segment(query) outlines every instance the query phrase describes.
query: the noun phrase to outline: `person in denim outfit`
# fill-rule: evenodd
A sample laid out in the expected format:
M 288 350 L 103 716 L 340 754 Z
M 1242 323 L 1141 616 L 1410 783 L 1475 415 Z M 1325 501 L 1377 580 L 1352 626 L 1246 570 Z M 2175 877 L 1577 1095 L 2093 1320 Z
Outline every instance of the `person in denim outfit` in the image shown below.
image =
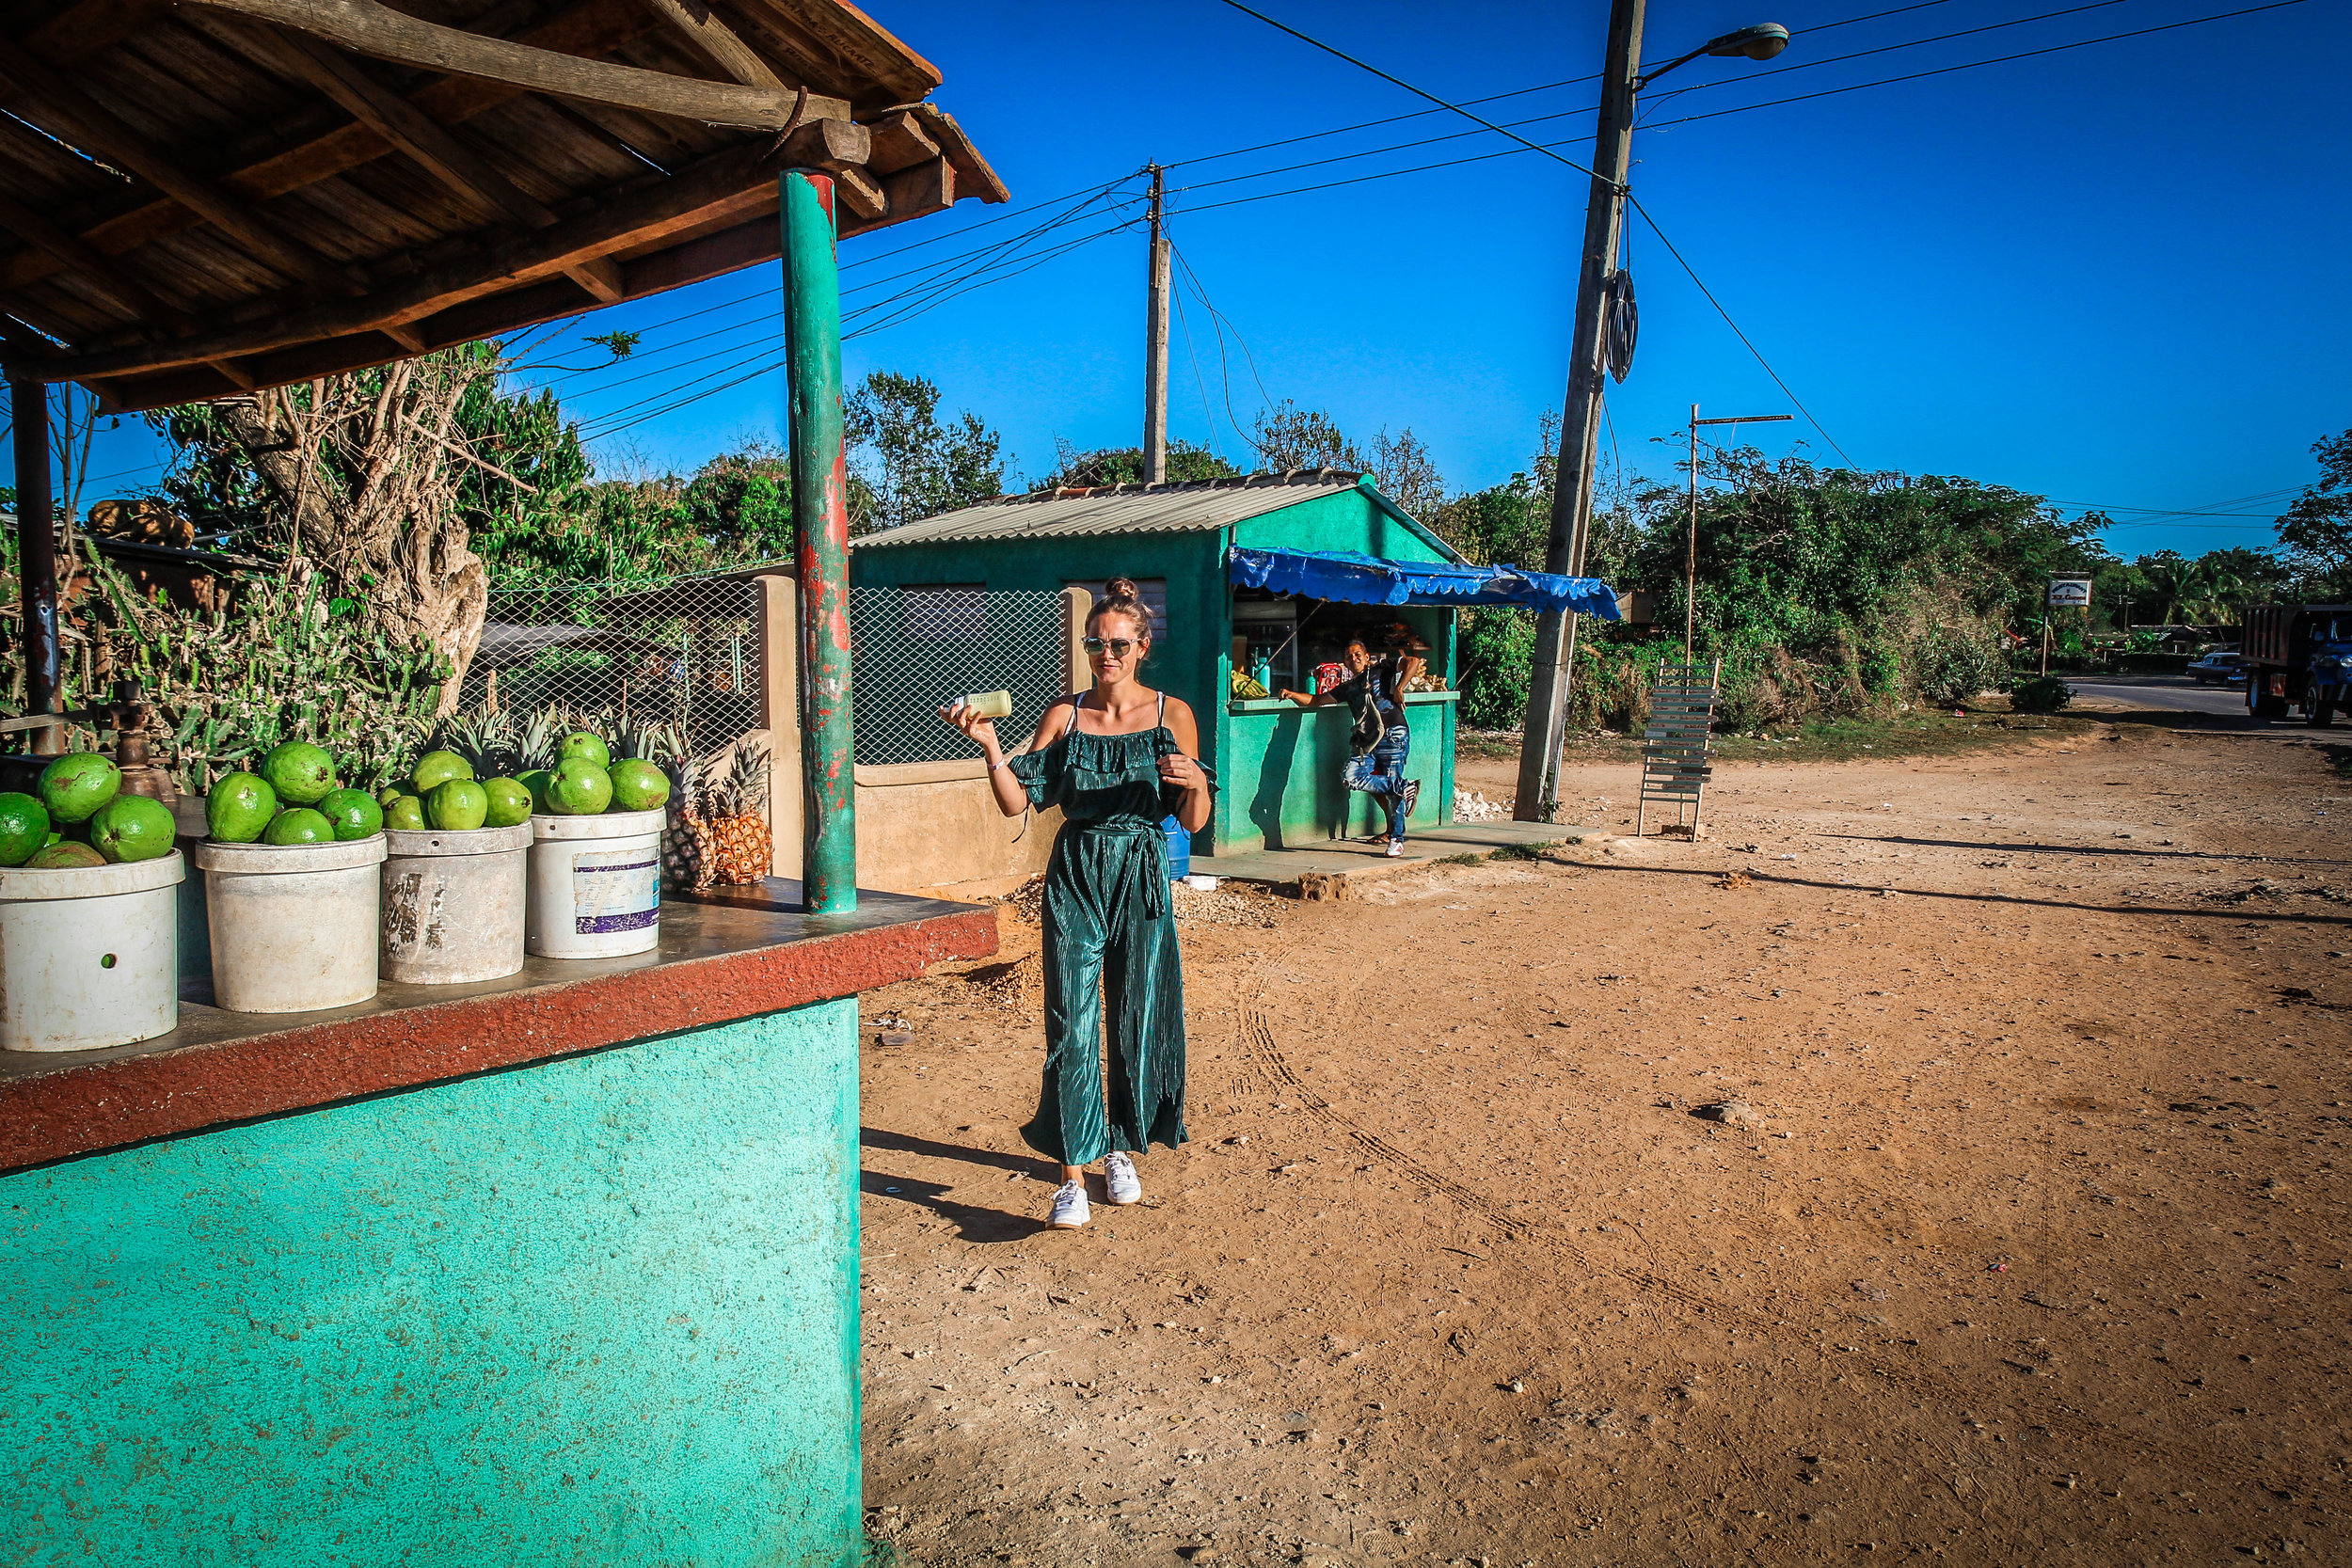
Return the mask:
M 1351 674 L 1332 689 L 1313 694 L 1285 689 L 1276 694 L 1305 708 L 1345 702 L 1357 717 L 1344 778 L 1347 788 L 1384 798 L 1388 821 L 1387 854 L 1401 857 L 1407 821 L 1421 787 L 1406 776 L 1410 738 L 1402 699 L 1408 683 L 1422 673 L 1424 661 L 1416 655 L 1374 654 L 1362 640 L 1349 641 L 1343 658 Z

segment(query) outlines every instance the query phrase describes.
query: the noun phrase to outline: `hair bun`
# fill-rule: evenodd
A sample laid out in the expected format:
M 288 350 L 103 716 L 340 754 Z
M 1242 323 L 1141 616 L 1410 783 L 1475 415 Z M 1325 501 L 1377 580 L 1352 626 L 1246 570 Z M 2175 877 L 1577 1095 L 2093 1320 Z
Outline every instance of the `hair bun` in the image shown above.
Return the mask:
M 1135 580 L 1121 577 L 1111 578 L 1106 582 L 1104 590 L 1106 602 L 1115 603 L 1140 603 L 1140 591 Z

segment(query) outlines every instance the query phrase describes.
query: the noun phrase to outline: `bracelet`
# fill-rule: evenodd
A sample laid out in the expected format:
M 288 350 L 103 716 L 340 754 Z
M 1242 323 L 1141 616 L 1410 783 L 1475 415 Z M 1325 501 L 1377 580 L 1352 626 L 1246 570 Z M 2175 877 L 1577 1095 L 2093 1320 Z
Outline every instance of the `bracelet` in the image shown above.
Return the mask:
M 992 773 L 1008 766 L 1012 759 L 1009 754 L 991 764 L 989 768 Z

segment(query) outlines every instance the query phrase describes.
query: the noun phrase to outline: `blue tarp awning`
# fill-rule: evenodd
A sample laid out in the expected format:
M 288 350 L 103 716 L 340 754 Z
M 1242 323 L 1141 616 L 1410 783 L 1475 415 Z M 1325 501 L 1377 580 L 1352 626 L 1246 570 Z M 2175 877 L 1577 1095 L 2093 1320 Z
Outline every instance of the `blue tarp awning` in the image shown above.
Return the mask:
M 1580 611 L 1610 620 L 1620 619 L 1614 590 L 1599 579 L 1542 573 L 1518 567 L 1388 561 L 1351 551 L 1299 552 L 1236 548 L 1231 550 L 1230 578 L 1240 585 L 1340 602 L 1398 606 L 1521 607 L 1549 611 Z

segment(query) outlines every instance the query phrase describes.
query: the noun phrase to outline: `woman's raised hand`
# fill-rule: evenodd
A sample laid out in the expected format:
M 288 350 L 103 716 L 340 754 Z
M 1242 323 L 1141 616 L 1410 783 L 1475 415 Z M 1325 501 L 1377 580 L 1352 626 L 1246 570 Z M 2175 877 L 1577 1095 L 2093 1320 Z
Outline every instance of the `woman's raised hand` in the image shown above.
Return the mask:
M 1189 789 L 1199 786 L 1203 778 L 1199 764 L 1192 758 L 1179 752 L 1166 755 L 1158 758 L 1158 771 L 1164 784 Z
M 942 719 L 970 738 L 985 747 L 996 740 L 993 721 L 975 712 L 968 704 L 961 699 L 954 704 L 939 709 Z

